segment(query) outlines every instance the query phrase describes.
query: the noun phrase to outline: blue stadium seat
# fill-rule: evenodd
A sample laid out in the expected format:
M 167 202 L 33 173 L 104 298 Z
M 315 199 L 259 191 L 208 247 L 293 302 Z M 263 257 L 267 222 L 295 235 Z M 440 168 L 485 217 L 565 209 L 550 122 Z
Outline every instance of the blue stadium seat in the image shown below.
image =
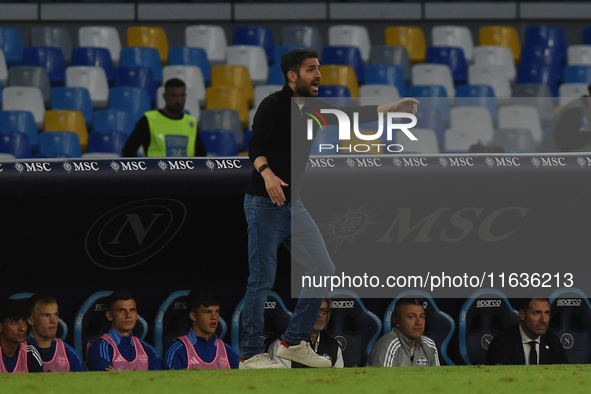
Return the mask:
M 28 47 L 23 50 L 23 65 L 42 67 L 46 69 L 50 82 L 52 86 L 59 86 L 64 85 L 65 79 L 66 65 L 63 53 L 60 48 L 54 47 Z
M 562 64 L 566 61 L 567 55 L 567 44 L 563 29 L 557 26 L 537 25 L 527 26 L 525 37 L 524 46 L 532 45 L 537 46 L 551 47 L 555 50 L 558 61 Z
M 107 298 L 113 291 L 101 291 L 93 294 L 86 300 L 77 313 L 74 329 L 74 348 L 79 354 L 84 361 L 88 342 L 95 340 L 110 330 L 111 325 L 105 315 L 107 308 L 106 302 Z M 148 326 L 144 318 L 138 315 L 137 323 L 133 330 L 133 335 L 143 340 L 147 334 Z
M 251 45 L 262 46 L 265 50 L 268 63 L 273 65 L 275 58 L 274 49 L 275 47 L 273 34 L 271 29 L 261 26 L 256 26 L 249 25 L 245 26 L 237 26 L 234 28 L 232 45 Z
M 564 83 L 583 83 L 587 84 L 591 83 L 591 65 L 568 65 L 564 67 Z
M 517 75 L 515 83 L 543 83 L 548 85 L 553 97 L 558 97 L 558 88 L 561 77 L 554 67 L 545 65 L 534 65 L 520 64 L 517 70 Z
M 135 122 L 133 119 L 133 114 L 124 110 L 112 109 L 105 110 L 98 110 L 94 112 L 94 132 L 119 132 L 129 136 L 135 127 Z
M 446 127 L 449 123 L 450 117 L 450 101 L 447 95 L 446 89 L 440 85 L 411 85 L 407 91 L 407 96 L 410 97 L 417 98 L 421 103 L 421 107 L 430 107 L 439 109 L 441 118 L 445 123 Z
M 591 26 L 587 26 L 583 29 L 582 36 L 582 44 L 587 45 L 591 45 Z
M 460 313 L 459 328 L 459 344 L 461 356 L 467 365 L 478 365 L 485 364 L 487 350 L 490 343 L 496 334 L 520 321 L 518 313 L 511 305 L 504 294 L 500 291 L 495 289 L 480 289 L 472 294 L 466 301 L 463 306 Z
M 187 304 L 187 297 L 191 291 L 187 290 L 181 290 L 173 293 L 162 303 L 158 311 L 154 326 L 154 347 L 161 358 L 166 354 L 166 351 L 176 338 L 187 334 L 191 328 L 191 322 L 188 315 Z M 218 338 L 223 339 L 227 331 L 227 324 L 220 316 L 216 334 Z
M 88 130 L 92 130 L 94 122 L 93 118 L 94 112 L 92 103 L 88 89 L 81 87 L 70 87 L 61 86 L 52 88 L 51 93 L 51 109 L 66 109 L 77 110 L 83 113 Z
M 115 78 L 115 86 L 124 86 L 144 88 L 148 95 L 151 105 L 156 104 L 156 93 L 157 89 L 154 80 L 151 68 L 141 66 L 133 67 L 128 67 L 122 66 L 116 69 Z
M 238 152 L 238 148 L 235 137 L 234 132 L 230 130 L 200 130 L 200 134 L 208 154 L 212 156 L 236 156 Z
M 95 131 L 88 134 L 88 153 L 115 153 L 122 156 L 122 150 L 128 137 L 126 134 L 114 131 L 105 131 L 101 132 Z
M 343 106 L 351 106 L 352 104 L 351 95 L 348 88 L 346 86 L 338 85 L 319 85 L 318 90 L 318 97 L 321 97 L 325 99 L 329 98 L 331 100 L 325 100 L 334 105 Z
M 269 67 L 269 75 L 268 82 L 266 82 L 270 85 L 284 85 L 285 83 L 285 78 L 283 74 L 282 70 L 279 64 L 275 64 Z
M 27 134 L 29 144 L 33 152 L 37 151 L 39 147 L 39 135 L 33 114 L 28 111 L 23 111 L 13 110 L 14 111 L 4 110 L 0 112 L 0 133 L 13 132 L 21 132 Z
M 115 81 L 115 67 L 109 49 L 100 47 L 75 47 L 72 51 L 72 66 L 95 66 L 102 67 L 105 71 L 107 79 L 110 85 L 113 86 Z
M 263 337 L 261 342 L 268 338 L 281 336 L 287 328 L 292 314 L 285 306 L 281 298 L 277 293 L 270 291 L 267 297 L 266 306 L 264 310 L 264 320 Z M 244 302 L 244 298 L 236 308 L 233 314 L 231 332 L 231 346 L 240 354 L 240 341 L 242 329 L 241 315 L 243 310 Z
M 244 135 L 244 137 L 242 149 L 243 152 L 248 152 L 249 146 L 249 141 L 252 136 L 252 130 L 245 130 Z
M 156 87 L 161 86 L 162 85 L 163 73 L 162 62 L 158 51 L 156 48 L 148 47 L 126 47 L 121 49 L 121 67 L 148 67 L 152 72 L 152 76 Z M 118 74 L 116 72 L 116 79 Z
M 437 137 L 440 148 L 444 146 L 445 133 L 446 127 L 446 123 L 444 119 L 442 119 L 441 112 L 438 108 L 426 106 L 421 103 L 421 104 L 416 114 L 417 122 L 416 128 L 421 128 L 430 129 L 434 131 Z
M 498 108 L 493 89 L 490 85 L 476 85 L 464 84 L 466 85 L 461 85 L 456 88 L 456 97 L 455 102 L 456 106 L 482 106 L 488 108 L 491 115 L 492 121 L 496 124 L 498 117 Z
M 346 65 L 351 66 L 354 70 L 359 84 L 363 84 L 365 80 L 365 66 L 359 48 L 354 46 L 326 46 L 322 51 L 323 64 L 328 65 Z
M 275 47 L 275 57 L 274 64 L 279 65 L 280 65 L 281 61 L 281 56 L 290 51 L 294 49 L 309 49 L 309 48 L 302 45 L 279 45 Z
M 77 133 L 66 131 L 46 131 L 39 134 L 39 157 L 48 158 L 78 158 L 82 157 L 82 151 L 79 137 Z
M 10 154 L 14 155 L 16 159 L 23 158 L 32 158 L 32 152 L 29 143 L 27 134 L 20 132 L 12 131 L 14 132 L 0 132 L 0 153 Z
M 24 44 L 22 35 L 19 29 L 14 27 L 0 27 L 0 48 L 4 53 L 8 68 L 17 65 L 22 65 L 23 59 Z
M 522 47 L 521 61 L 520 64 L 525 65 L 542 65 L 549 66 L 557 70 L 557 72 L 561 73 L 563 65 L 563 59 L 560 58 L 556 48 L 538 45 L 526 45 Z
M 207 53 L 203 48 L 191 47 L 172 47 L 169 51 L 169 61 L 168 65 L 189 65 L 196 66 L 200 68 L 205 82 L 207 86 L 211 86 L 211 68 Z
M 399 298 L 410 297 L 418 299 L 423 305 L 426 317 L 424 334 L 433 340 L 437 346 L 439 354 L 442 359 L 441 365 L 455 365 L 455 363 L 451 360 L 447 354 L 447 348 L 455 329 L 455 321 L 447 314 L 439 309 L 434 300 L 429 293 L 421 290 L 414 289 L 402 292 L 393 300 L 386 310 L 383 321 L 383 331 L 384 335 L 391 331 L 392 327 L 392 321 L 395 317 L 394 312 L 395 305 Z
M 206 109 L 201 112 L 199 120 L 199 128 L 200 132 L 204 130 L 231 130 L 234 134 L 235 140 L 239 150 L 243 147 L 244 134 L 239 114 L 235 109 Z
M 59 338 L 65 341 L 68 333 L 68 327 L 66 323 L 60 318 L 58 318 L 58 327 L 56 335 Z M 26 292 L 21 292 L 23 293 L 18 293 L 14 294 L 9 297 L 11 299 L 27 299 L 34 295 L 34 293 Z
M 555 291 L 550 295 L 549 299 L 551 303 L 551 316 L 548 330 L 558 337 L 567 354 L 568 359 L 571 364 L 587 364 L 591 362 L 591 342 L 589 339 L 589 333 L 591 329 L 591 304 L 586 294 L 578 288 L 562 288 Z
M 396 65 L 376 64 L 365 66 L 365 84 L 383 84 L 395 86 L 398 90 L 400 97 L 406 97 L 406 88 L 404 72 L 402 68 Z
M 448 65 L 451 69 L 453 79 L 455 84 L 461 84 L 466 82 L 468 78 L 468 65 L 462 48 L 450 46 L 432 46 L 427 48 L 426 61 L 428 63 Z
M 131 121 L 134 125 L 145 112 L 151 110 L 150 100 L 148 95 L 146 89 L 138 87 L 128 86 L 116 86 L 110 89 L 109 98 L 109 107 L 113 110 L 122 110 L 130 113 Z
M 327 328 L 326 332 L 338 341 L 342 350 L 345 367 L 362 366 L 366 365 L 367 357 L 382 330 L 382 324 L 379 318 L 373 313 L 367 310 L 360 298 L 354 292 L 346 290 L 335 290 L 328 293 L 331 300 L 331 306 L 332 316 Z
M 339 125 L 328 125 L 328 129 L 317 130 L 313 143 L 311 150 L 311 155 L 318 155 L 329 154 L 335 152 L 336 146 L 340 144 L 339 135 Z M 321 150 L 321 144 L 333 145 L 333 148 L 325 147 L 326 149 Z

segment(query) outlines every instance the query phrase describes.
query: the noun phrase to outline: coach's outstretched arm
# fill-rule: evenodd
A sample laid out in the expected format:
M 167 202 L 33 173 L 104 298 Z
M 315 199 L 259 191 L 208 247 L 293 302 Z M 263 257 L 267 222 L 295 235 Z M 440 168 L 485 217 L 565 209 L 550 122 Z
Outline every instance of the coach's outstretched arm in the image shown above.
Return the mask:
M 400 112 L 404 112 L 413 114 L 416 114 L 419 101 L 413 98 L 403 98 L 397 102 L 386 104 L 381 105 L 377 107 L 377 113 Z

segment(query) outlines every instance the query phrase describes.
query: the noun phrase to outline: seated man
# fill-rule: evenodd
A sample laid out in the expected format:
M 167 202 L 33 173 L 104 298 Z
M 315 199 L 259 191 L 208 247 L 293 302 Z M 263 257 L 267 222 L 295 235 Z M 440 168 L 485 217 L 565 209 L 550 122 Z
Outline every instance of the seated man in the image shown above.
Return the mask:
M 341 349 L 337 341 L 332 337 L 327 334 L 323 333 L 321 338 L 321 331 L 325 330 L 330 319 L 330 299 L 325 298 L 322 303 L 314 326 L 310 334 L 311 347 L 317 354 L 325 357 L 331 361 L 333 367 L 340 368 L 344 368 L 344 363 Z M 277 351 L 281 343 L 281 339 L 277 338 L 270 344 L 268 352 L 270 358 L 275 361 L 284 365 L 288 368 L 307 368 L 308 366 L 282 358 L 277 356 Z
M 72 371 L 77 372 L 84 371 L 81 359 L 77 352 L 69 345 L 56 337 L 58 326 L 58 305 L 55 299 L 49 295 L 35 294 L 27 302 L 28 309 L 30 312 L 30 316 L 28 322 L 31 328 L 28 339 L 29 344 L 35 346 L 41 355 L 43 363 L 43 370 L 46 372 L 67 372 Z
M 508 365 L 553 364 L 568 364 L 566 353 L 558 338 L 547 330 L 550 318 L 550 301 L 545 298 L 530 298 L 525 299 L 519 311 L 520 322 L 496 335 L 490 344 L 487 353 L 486 364 L 491 365 L 501 364 Z
M 0 350 L 2 357 L 0 364 L 0 373 L 12 373 L 43 372 L 43 368 L 41 356 L 35 347 L 26 343 L 27 323 L 29 313 L 25 303 L 20 300 L 9 299 L 3 301 L 0 306 Z
M 370 353 L 367 364 L 369 366 L 384 366 L 388 367 L 401 366 L 440 366 L 437 348 L 433 340 L 423 335 L 425 327 L 425 315 L 423 306 L 419 300 L 410 298 L 400 298 L 395 305 L 394 311 L 395 325 L 390 332 L 380 338 L 374 345 Z
M 215 294 L 207 290 L 200 291 L 191 291 L 187 298 L 187 308 L 191 322 L 191 329 L 187 335 L 177 338 L 169 348 L 165 357 L 165 369 L 239 369 L 239 358 L 236 351 L 217 337 L 215 333 L 218 325 L 220 309 L 218 300 Z
M 111 323 L 111 330 L 93 342 L 87 350 L 86 365 L 89 371 L 149 370 L 161 370 L 160 358 L 154 348 L 133 335 L 132 331 L 136 324 L 138 314 L 134 297 L 129 291 L 114 291 L 107 299 L 107 306 L 106 317 Z
M 165 82 L 163 97 L 165 101 L 165 107 L 159 110 L 148 111 L 140 118 L 134 130 L 127 140 L 122 152 L 125 157 L 136 157 L 139 146 L 143 147 L 144 157 L 173 157 L 206 156 L 206 149 L 197 129 L 197 118 L 183 112 L 186 98 L 186 84 L 178 78 L 172 78 Z

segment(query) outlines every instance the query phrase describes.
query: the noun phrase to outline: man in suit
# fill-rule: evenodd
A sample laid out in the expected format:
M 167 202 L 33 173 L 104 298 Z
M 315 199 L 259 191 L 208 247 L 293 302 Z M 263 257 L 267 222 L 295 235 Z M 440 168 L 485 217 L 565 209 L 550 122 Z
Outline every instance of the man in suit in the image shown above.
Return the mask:
M 506 365 L 562 364 L 568 364 L 566 353 L 559 340 L 555 335 L 547 331 L 550 318 L 550 301 L 546 298 L 525 299 L 519 311 L 520 322 L 516 325 L 499 333 L 491 342 L 487 353 L 486 364 L 491 365 L 501 364 Z

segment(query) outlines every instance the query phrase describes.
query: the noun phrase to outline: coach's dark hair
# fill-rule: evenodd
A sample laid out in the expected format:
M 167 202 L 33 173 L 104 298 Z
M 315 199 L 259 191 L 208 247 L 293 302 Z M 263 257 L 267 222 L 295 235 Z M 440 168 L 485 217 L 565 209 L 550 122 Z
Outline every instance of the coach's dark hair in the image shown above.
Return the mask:
M 26 302 L 28 308 L 31 315 L 32 315 L 36 306 L 39 305 L 45 306 L 48 305 L 57 305 L 57 301 L 51 295 L 40 293 L 36 293 L 29 298 Z
M 522 310 L 525 312 L 524 313 L 528 311 L 532 300 L 540 300 L 548 302 L 550 305 L 550 302 L 548 298 L 524 298 L 526 299 L 522 299 L 520 310 Z
M 418 299 L 414 298 L 407 298 L 403 297 L 403 298 L 398 299 L 395 305 L 394 311 L 394 315 L 396 319 L 396 320 L 400 320 L 402 308 L 407 305 L 412 305 L 419 306 L 423 307 L 423 305 Z
M 107 308 L 110 312 L 112 308 L 116 302 L 121 301 L 134 300 L 135 302 L 135 299 L 131 292 L 124 290 L 117 290 L 119 291 L 115 291 L 108 296 L 106 300 Z
M 318 54 L 316 51 L 308 49 L 293 49 L 281 56 L 281 67 L 286 83 L 289 81 L 287 75 L 289 71 L 294 71 L 300 77 L 300 68 L 303 62 L 307 59 L 314 58 L 318 58 Z
M 202 304 L 206 308 L 212 306 L 220 306 L 219 300 L 217 296 L 211 289 L 205 288 L 199 288 L 191 291 L 187 297 L 187 309 L 188 313 L 196 312 Z
M 165 90 L 169 88 L 175 88 L 186 87 L 186 85 L 184 81 L 178 78 L 171 78 L 165 82 L 164 88 Z
M 0 323 L 4 323 L 4 319 L 24 320 L 28 319 L 30 316 L 29 310 L 26 304 L 26 301 L 22 299 L 5 299 L 0 302 Z

